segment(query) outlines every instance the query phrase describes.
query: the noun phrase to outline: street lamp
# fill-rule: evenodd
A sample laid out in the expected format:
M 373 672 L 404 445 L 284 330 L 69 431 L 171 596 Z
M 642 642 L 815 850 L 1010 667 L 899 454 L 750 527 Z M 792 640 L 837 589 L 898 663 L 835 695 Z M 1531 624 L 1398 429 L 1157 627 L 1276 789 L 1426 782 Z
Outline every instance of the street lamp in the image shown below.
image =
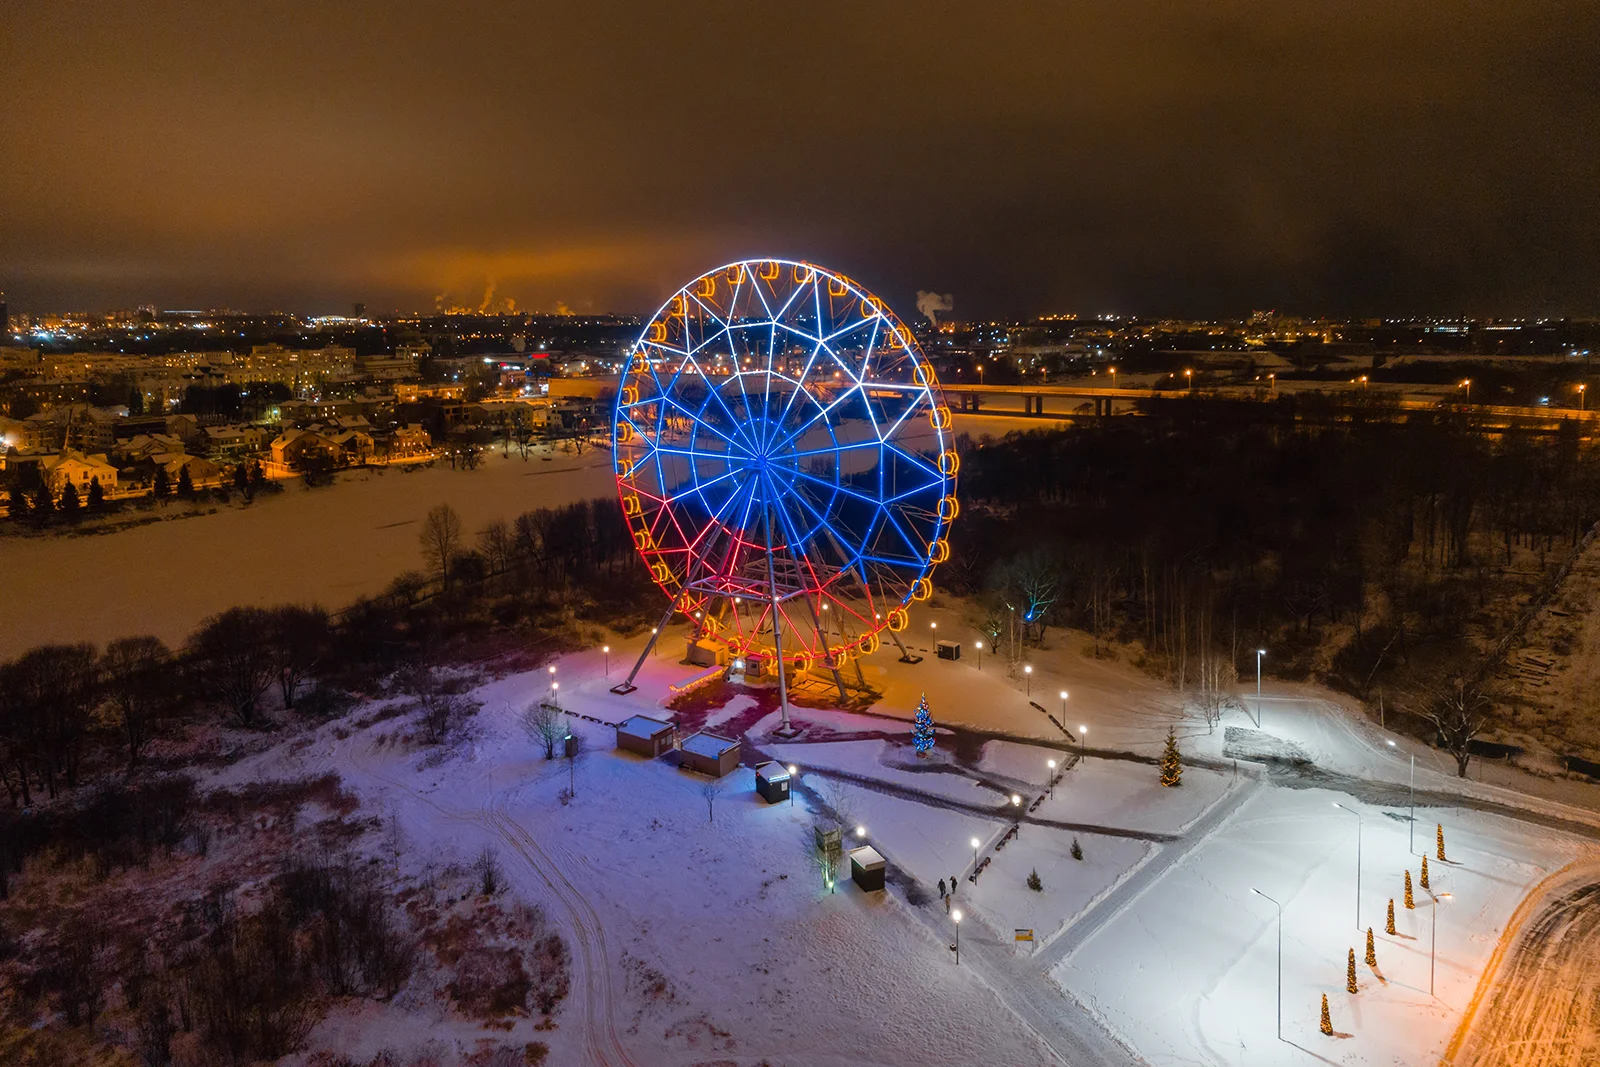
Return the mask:
M 1274 394 L 1276 391 L 1276 378 L 1275 373 L 1270 373 L 1268 374 L 1270 389 Z M 1280 1032 L 1280 1040 L 1281 1038 L 1281 1030 Z
M 1116 380 L 1117 368 L 1113 365 L 1108 368 L 1108 372 L 1112 377 L 1112 388 L 1116 389 Z
M 795 764 L 790 764 L 787 769 L 790 777 L 789 790 L 789 794 L 790 806 L 793 806 L 794 793 L 798 778 L 798 768 Z
M 1581 383 L 1576 386 L 1580 401 L 1580 411 L 1586 410 L 1586 384 Z
M 1086 743 L 1087 725 L 1080 724 L 1079 730 L 1080 738 L 1080 764 L 1086 757 Z
M 1065 708 L 1069 695 L 1066 690 L 1061 690 L 1059 696 L 1062 703 L 1062 718 L 1065 719 Z
M 862 825 L 856 825 L 854 832 L 857 839 L 863 839 L 866 833 L 866 828 Z
M 1409 851 L 1415 855 L 1414 840 L 1415 812 L 1415 753 L 1409 753 L 1410 767 L 1410 809 L 1408 819 L 1410 826 L 1410 832 Z M 1388 747 L 1396 748 L 1396 742 L 1392 739 L 1387 739 Z
M 959 935 L 960 925 L 963 915 L 959 908 L 952 911 L 952 919 L 955 926 L 955 943 L 954 947 L 955 955 L 955 962 L 959 967 Z
M 974 867 L 973 878 L 976 885 L 977 868 L 978 862 L 978 852 L 981 843 L 977 837 L 972 837 L 970 841 L 974 854 L 973 869 Z
M 1275 905 L 1277 909 L 1278 933 L 1277 962 L 1277 1039 L 1282 1040 L 1281 1026 L 1282 1016 L 1282 904 L 1253 886 L 1251 892 L 1267 900 Z
M 1358 843 L 1356 893 L 1356 928 L 1361 930 L 1360 913 L 1361 853 L 1363 820 L 1360 813 L 1339 802 L 1334 802 L 1334 807 L 1338 808 L 1356 816 L 1358 823 Z
M 1430 943 L 1430 996 L 1434 996 L 1435 984 L 1436 952 L 1437 914 L 1441 903 L 1454 898 L 1452 893 L 1439 893 L 1435 898 L 1432 909 L 1432 915 Z
M 1055 772 L 1057 765 L 1057 761 L 1053 758 L 1047 760 L 1047 765 L 1049 770 L 1048 783 L 1049 793 L 1052 800 L 1055 781 Z
M 603 645 L 603 651 L 605 658 L 605 672 L 608 677 L 609 675 L 609 654 L 610 650 L 609 645 Z
M 559 688 L 559 682 L 552 682 L 551 687 L 552 703 L 559 706 L 558 694 Z
M 1462 380 L 1459 384 L 1465 391 L 1465 403 L 1471 404 L 1470 393 L 1472 380 L 1469 378 Z
M 1193 372 L 1190 368 L 1184 371 L 1188 386 L 1188 391 L 1192 396 L 1193 380 Z
M 981 672 L 981 667 L 983 644 L 981 640 L 975 641 L 975 646 L 977 653 L 977 667 Z
M 1031 676 L 1033 669 L 1031 665 L 1025 665 L 1024 670 L 1026 686 L 1026 690 L 1025 695 L 1031 697 Z
M 1256 720 L 1258 729 L 1261 729 L 1262 709 L 1261 705 L 1262 697 L 1262 659 L 1266 653 L 1266 649 L 1256 649 L 1257 699 L 1257 711 Z

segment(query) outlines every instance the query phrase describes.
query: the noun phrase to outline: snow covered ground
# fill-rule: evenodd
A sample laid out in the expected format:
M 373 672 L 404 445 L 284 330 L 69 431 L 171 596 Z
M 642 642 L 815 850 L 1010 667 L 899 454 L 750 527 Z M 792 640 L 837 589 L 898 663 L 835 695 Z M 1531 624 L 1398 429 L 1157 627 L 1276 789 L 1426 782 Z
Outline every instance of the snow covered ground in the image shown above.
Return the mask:
M 306 602 L 337 610 L 359 596 L 381 592 L 401 571 L 421 569 L 418 532 L 428 509 L 445 502 L 456 508 L 470 537 L 496 518 L 510 520 L 523 511 L 589 499 L 612 491 L 609 453 L 592 449 L 580 457 L 556 453 L 550 461 L 489 453 L 477 471 L 450 470 L 449 466 L 357 470 L 343 473 L 335 486 L 310 490 L 293 480 L 282 493 L 263 496 L 248 508 L 230 507 L 103 534 L 76 537 L 0 538 L 0 613 L 9 623 L 0 630 L 0 657 L 10 657 L 35 644 L 51 641 L 106 641 L 135 634 L 153 633 L 172 644 L 181 643 L 203 617 L 233 606 Z M 186 505 L 170 504 L 166 513 L 183 516 Z
M 576 766 L 577 797 L 561 802 L 569 768 L 543 761 L 515 722 L 515 710 L 549 690 L 545 671 L 511 675 L 480 687 L 476 740 L 444 762 L 377 741 L 400 720 L 354 732 L 332 723 L 307 747 L 281 747 L 226 773 L 247 778 L 338 770 L 372 809 L 399 811 L 419 864 L 432 854 L 468 858 L 487 842 L 502 850 L 517 894 L 543 905 L 575 944 L 575 990 L 548 1040 L 553 1062 L 795 1064 L 893 1063 L 1420 1064 L 1446 1047 L 1514 908 L 1544 874 L 1596 849 L 1593 840 L 1456 807 L 1421 808 L 1417 848 L 1431 852 L 1434 821 L 1445 823 L 1449 862 L 1430 864 L 1433 888 L 1454 894 L 1439 914 L 1437 999 L 1426 992 L 1433 903 L 1409 849 L 1405 807 L 1360 800 L 1369 783 L 1407 782 L 1410 763 L 1385 735 L 1308 690 L 1265 702 L 1263 729 L 1296 742 L 1350 791 L 1319 788 L 1222 761 L 1225 731 L 1185 717 L 1178 697 L 1121 664 L 1078 656 L 1079 635 L 1062 635 L 1018 678 L 992 657 L 904 665 L 882 651 L 863 666 L 886 696 L 865 714 L 796 708 L 803 739 L 782 743 L 748 691 L 705 719 L 747 737 L 747 756 L 800 763 L 804 788 L 794 805 L 762 803 L 744 766 L 709 805 L 696 778 L 669 764 L 616 753 L 609 728 L 577 718 L 588 749 Z M 641 646 L 614 639 L 609 677 L 599 649 L 568 654 L 557 663 L 563 704 L 607 723 L 641 712 L 667 716 L 668 685 L 692 676 L 676 629 L 661 641 L 628 697 L 609 693 Z M 840 802 L 892 867 L 889 891 L 865 895 L 847 881 L 827 894 L 806 852 L 815 802 Z M 400 1019 L 334 1016 L 320 1033 L 357 1054 L 455 1033 L 415 1006 Z M 1015 789 L 1028 809 L 1045 789 L 1045 759 L 1072 760 L 1079 747 L 1030 704 L 1031 695 L 1060 717 L 1059 689 L 1068 688 L 1068 726 L 1088 725 L 1087 757 L 1070 767 L 1009 840 Z M 1360 993 L 1344 993 L 1346 949 L 1365 950 L 1356 922 L 1356 819 L 1333 802 L 1361 811 L 1362 925 L 1376 929 L 1378 970 L 1358 965 Z M 1220 770 L 1189 765 L 1180 789 L 1162 789 L 1150 761 L 1174 724 L 1187 757 L 1212 756 Z M 909 718 L 924 691 L 943 734 L 934 755 L 919 762 L 909 747 Z M 1253 887 L 1284 903 L 1284 1038 L 1275 1039 L 1277 912 Z M 934 887 L 955 877 L 963 913 L 961 966 L 948 948 L 955 928 Z M 1460 783 L 1423 764 L 1418 788 L 1440 791 Z M 1337 1037 L 1316 1031 L 1321 993 L 1328 993 Z M 942 635 L 960 628 L 959 604 L 935 614 Z M 1528 799 L 1528 808 L 1594 816 L 1578 807 Z M 1417 909 L 1405 910 L 1400 879 L 1411 869 Z M 1383 908 L 1395 897 L 1398 934 L 1385 935 Z M 1473 782 L 1464 788 L 1506 799 L 1510 788 Z M 989 867 L 972 884 L 973 837 Z M 1237 710 L 1222 725 L 1254 726 Z M 1014 929 L 1032 929 L 1033 943 L 1013 941 Z

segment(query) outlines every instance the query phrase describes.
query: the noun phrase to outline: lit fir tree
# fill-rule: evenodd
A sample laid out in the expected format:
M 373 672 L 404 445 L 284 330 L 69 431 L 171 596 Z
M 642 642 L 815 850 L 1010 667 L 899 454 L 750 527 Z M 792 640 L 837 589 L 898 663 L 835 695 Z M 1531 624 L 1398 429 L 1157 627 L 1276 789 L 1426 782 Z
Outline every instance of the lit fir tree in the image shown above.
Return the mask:
M 1436 853 L 1438 860 L 1442 862 L 1446 860 L 1444 837 L 1442 828 L 1442 824 L 1436 824 Z
M 1386 933 L 1390 935 L 1397 935 L 1397 930 L 1395 924 L 1395 909 L 1393 897 L 1388 900 L 1386 924 Z
M 1356 969 L 1356 962 L 1354 949 L 1350 948 L 1348 952 L 1346 989 L 1348 993 L 1354 994 L 1358 992 Z
M 933 748 L 935 741 L 935 730 L 924 692 L 919 702 L 913 724 L 912 741 L 918 757 L 925 757 L 928 751 Z
M 1160 759 L 1160 785 L 1167 787 L 1176 787 L 1181 785 L 1181 777 L 1183 768 L 1174 730 L 1170 725 L 1164 751 Z
M 1413 910 L 1415 907 L 1413 896 L 1413 890 L 1411 876 L 1408 868 L 1405 872 L 1404 883 L 1404 905 L 1409 910 Z
M 1322 994 L 1320 1030 L 1325 1035 L 1332 1036 L 1334 1032 L 1328 1003 L 1327 994 Z
M 1425 855 L 1422 859 L 1420 877 L 1420 886 L 1424 889 L 1430 889 L 1428 859 Z
M 1369 927 L 1366 932 L 1366 944 L 1365 963 L 1370 967 L 1375 968 L 1377 964 L 1375 949 L 1375 941 L 1373 929 Z

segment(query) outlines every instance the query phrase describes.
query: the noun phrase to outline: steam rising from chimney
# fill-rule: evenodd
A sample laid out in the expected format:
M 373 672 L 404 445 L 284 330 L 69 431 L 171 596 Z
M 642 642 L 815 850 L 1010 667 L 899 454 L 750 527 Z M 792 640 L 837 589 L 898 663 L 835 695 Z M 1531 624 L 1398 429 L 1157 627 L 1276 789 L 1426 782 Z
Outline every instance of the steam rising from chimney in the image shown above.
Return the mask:
M 953 310 L 953 294 L 940 294 L 935 292 L 918 290 L 916 305 L 918 311 L 926 317 L 934 327 L 938 325 L 937 313 L 943 311 L 947 312 Z

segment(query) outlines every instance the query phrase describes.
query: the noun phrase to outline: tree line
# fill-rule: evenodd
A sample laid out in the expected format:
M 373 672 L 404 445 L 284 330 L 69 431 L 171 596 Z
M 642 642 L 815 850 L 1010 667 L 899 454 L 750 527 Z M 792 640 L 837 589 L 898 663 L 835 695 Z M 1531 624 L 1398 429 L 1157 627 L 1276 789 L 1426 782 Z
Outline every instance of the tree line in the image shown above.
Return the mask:
M 1256 648 L 1270 649 L 1265 668 L 1284 677 L 1320 677 L 1368 701 L 1382 694 L 1444 735 L 1440 711 L 1497 703 L 1482 681 L 1481 643 L 1512 625 L 1515 599 L 1533 591 L 1600 518 L 1600 466 L 1573 424 L 1552 435 L 1485 436 L 1455 413 L 1308 423 L 1237 417 L 1236 405 L 1196 399 L 1152 418 L 1116 418 L 1068 430 L 1016 433 L 965 451 L 961 489 L 967 510 L 953 528 L 951 560 L 939 573 L 954 591 L 979 596 L 991 646 L 1018 658 L 1053 626 L 1068 625 L 1089 631 L 1096 655 L 1112 642 L 1122 643 L 1153 672 L 1202 697 L 1226 692 L 1238 673 L 1254 671 Z M 1451 748 L 1465 751 L 1483 722 Z

